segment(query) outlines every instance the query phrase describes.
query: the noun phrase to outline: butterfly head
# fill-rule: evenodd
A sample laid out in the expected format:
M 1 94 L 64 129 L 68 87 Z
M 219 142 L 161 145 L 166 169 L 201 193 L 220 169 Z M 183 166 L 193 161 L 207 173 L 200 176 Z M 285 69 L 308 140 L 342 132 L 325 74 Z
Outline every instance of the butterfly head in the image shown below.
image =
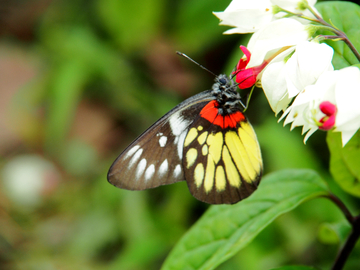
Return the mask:
M 212 94 L 215 98 L 218 104 L 218 113 L 222 115 L 228 115 L 238 111 L 244 111 L 244 106 L 241 100 L 240 94 L 236 91 L 237 86 L 229 76 L 222 74 L 217 76 L 213 85 L 212 90 Z

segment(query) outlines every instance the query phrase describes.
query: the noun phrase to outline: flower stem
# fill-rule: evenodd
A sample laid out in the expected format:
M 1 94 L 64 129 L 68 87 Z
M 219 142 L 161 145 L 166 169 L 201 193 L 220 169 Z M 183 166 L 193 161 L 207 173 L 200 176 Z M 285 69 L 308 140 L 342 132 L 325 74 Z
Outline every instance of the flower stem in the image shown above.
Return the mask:
M 339 40 L 343 40 L 347 45 L 356 57 L 360 63 L 360 55 L 358 51 L 357 51 L 355 47 L 352 43 L 348 38 L 345 33 L 339 30 L 333 28 L 333 30 L 330 30 L 336 34 L 335 36 L 329 35 L 322 35 L 321 37 L 325 39 Z M 331 27 L 330 25 L 327 26 Z
M 330 200 L 336 204 L 343 213 L 346 218 L 350 224 L 353 224 L 354 220 L 354 218 L 348 209 L 345 205 L 338 197 L 331 193 L 329 194 L 331 195 L 327 196 Z
M 310 21 L 316 22 L 328 27 L 330 31 L 331 31 L 337 35 L 335 36 L 322 36 L 323 38 L 328 39 L 334 39 L 343 40 L 354 54 L 360 63 L 360 55 L 359 53 L 344 32 L 341 31 L 334 26 L 326 22 L 322 17 L 317 14 L 313 8 L 309 5 L 308 5 L 307 1 L 304 1 L 304 5 L 305 4 L 307 9 L 315 16 L 316 20 L 312 19 L 307 19 Z
M 343 213 L 351 225 L 352 227 L 352 231 L 346 241 L 344 246 L 341 248 L 331 269 L 332 270 L 341 270 L 344 266 L 348 258 L 356 243 L 360 236 L 360 215 L 355 217 L 353 217 L 348 209 L 342 201 L 337 197 L 333 194 L 329 194 L 328 198 L 336 204 Z
M 348 46 L 357 58 L 360 63 L 360 55 L 358 51 L 357 51 L 355 47 L 347 37 L 346 36 L 346 40 L 345 38 L 344 41 Z
M 341 249 L 331 269 L 332 270 L 339 270 L 343 268 L 345 264 L 347 259 L 354 247 L 356 243 L 360 236 L 360 215 L 353 219 L 352 227 L 352 231 L 345 243 L 345 244 Z
M 330 28 L 332 32 L 336 34 L 336 36 L 322 36 L 326 39 L 339 39 L 344 41 L 354 54 L 360 63 L 360 55 L 359 53 L 349 39 L 346 34 L 338 29 L 337 29 L 332 25 L 328 23 L 321 17 L 308 5 L 307 7 L 311 13 L 315 16 L 319 23 L 328 27 Z

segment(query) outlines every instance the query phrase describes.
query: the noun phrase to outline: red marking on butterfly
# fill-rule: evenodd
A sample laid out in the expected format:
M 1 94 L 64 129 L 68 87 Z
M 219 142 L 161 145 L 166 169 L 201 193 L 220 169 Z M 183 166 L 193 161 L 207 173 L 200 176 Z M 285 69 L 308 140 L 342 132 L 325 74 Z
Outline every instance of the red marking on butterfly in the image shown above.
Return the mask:
M 225 128 L 229 127 L 230 128 L 235 128 L 239 122 L 243 121 L 245 120 L 245 116 L 239 111 L 226 115 L 222 115 L 218 113 L 218 109 L 219 103 L 215 100 L 208 102 L 208 104 L 200 111 L 200 116 L 212 123 L 219 126 L 224 129 Z

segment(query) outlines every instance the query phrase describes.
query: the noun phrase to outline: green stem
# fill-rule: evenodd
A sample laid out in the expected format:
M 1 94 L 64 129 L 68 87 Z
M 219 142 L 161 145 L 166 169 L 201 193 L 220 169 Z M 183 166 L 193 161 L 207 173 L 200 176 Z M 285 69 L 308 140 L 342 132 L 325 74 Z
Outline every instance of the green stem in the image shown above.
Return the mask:
M 345 205 L 338 197 L 331 193 L 330 194 L 328 197 L 331 201 L 335 203 L 343 213 L 346 218 L 351 225 L 354 221 L 354 218 L 351 213 Z
M 341 249 L 331 269 L 332 270 L 341 270 L 344 266 L 349 256 L 360 236 L 360 215 L 356 217 L 355 217 L 352 224 L 352 231 L 346 241 L 345 244 Z
M 353 53 L 355 55 L 359 62 L 360 62 L 360 54 L 344 32 L 341 31 L 332 25 L 326 22 L 322 17 L 317 14 L 313 8 L 309 5 L 308 5 L 307 1 L 302 2 L 306 8 L 313 14 L 316 19 L 313 19 L 309 17 L 304 16 L 304 15 L 291 12 L 281 8 L 282 7 L 276 7 L 280 10 L 290 15 L 291 15 L 316 23 L 326 26 L 329 31 L 333 32 L 337 36 L 320 36 L 326 39 L 334 39 L 343 40 Z
M 244 113 L 248 108 L 249 102 L 252 95 L 253 91 L 255 87 L 255 85 L 253 85 L 249 94 L 247 98 L 246 105 L 243 111 Z
M 332 28 L 332 30 L 331 31 L 336 34 L 335 36 L 329 35 L 321 35 L 322 38 L 326 39 L 337 40 L 335 39 L 343 40 L 347 45 L 356 57 L 360 63 L 360 55 L 358 51 L 357 51 L 355 47 L 352 43 L 348 38 L 346 34 L 343 32 L 339 30 Z M 327 26 L 331 27 L 330 25 Z
M 327 197 L 336 204 L 343 213 L 351 225 L 352 226 L 352 230 L 344 245 L 340 250 L 331 269 L 332 270 L 341 270 L 344 266 L 355 245 L 358 240 L 360 236 L 360 215 L 355 217 L 353 217 L 348 209 L 342 201 L 337 197 L 333 194 L 331 194 Z
M 310 17 L 304 16 L 303 14 L 299 13 L 295 13 L 284 9 L 278 6 L 276 6 L 277 11 L 281 11 L 293 16 L 304 19 L 304 20 L 313 21 L 311 22 L 319 23 L 319 21 Z
M 344 39 L 345 42 L 357 58 L 360 63 L 360 55 L 358 51 L 357 51 L 355 47 L 347 37 L 345 38 L 347 39 Z
M 307 9 L 315 16 L 318 22 L 319 23 L 328 27 L 330 28 L 328 29 L 337 35 L 335 36 L 321 36 L 324 37 L 326 39 L 339 39 L 344 41 L 354 54 L 360 63 L 360 55 L 358 51 L 357 51 L 355 47 L 349 39 L 345 33 L 336 28 L 332 25 L 328 23 L 323 19 L 313 10 L 311 6 L 307 5 Z

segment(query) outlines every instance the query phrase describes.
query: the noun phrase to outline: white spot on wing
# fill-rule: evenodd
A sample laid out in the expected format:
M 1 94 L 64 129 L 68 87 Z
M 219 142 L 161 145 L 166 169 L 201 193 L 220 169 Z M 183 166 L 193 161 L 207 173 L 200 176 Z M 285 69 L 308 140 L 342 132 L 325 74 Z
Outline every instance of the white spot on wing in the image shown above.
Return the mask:
M 128 168 L 129 169 L 133 166 L 136 161 L 137 163 L 137 161 L 140 157 L 143 151 L 143 149 L 140 149 L 137 151 L 136 152 L 131 159 L 129 163 Z
M 162 177 L 168 170 L 168 162 L 166 158 L 160 166 L 158 172 L 159 176 Z
M 167 137 L 165 136 L 161 136 L 159 140 L 160 147 L 165 147 L 167 141 Z
M 169 121 L 170 126 L 173 134 L 174 136 L 178 136 L 183 133 L 183 131 L 187 129 L 190 123 L 191 122 L 186 120 L 180 115 L 180 111 L 179 111 L 170 116 Z
M 136 170 L 136 179 L 138 180 L 140 178 L 144 171 L 146 167 L 147 162 L 145 158 L 143 158 L 139 163 Z
M 148 181 L 153 176 L 155 171 L 155 167 L 154 164 L 152 164 L 146 169 L 145 174 L 145 181 Z
M 177 164 L 174 170 L 174 174 L 173 172 L 175 178 L 179 176 L 181 173 L 181 167 L 179 163 L 178 166 Z
M 124 157 L 124 159 L 126 159 L 133 155 L 140 147 L 139 145 L 136 145 L 134 146 L 128 151 Z
M 187 131 L 186 129 L 183 133 L 182 132 L 178 138 L 177 145 L 178 155 L 181 161 L 183 154 L 183 148 L 185 139 L 187 132 Z

